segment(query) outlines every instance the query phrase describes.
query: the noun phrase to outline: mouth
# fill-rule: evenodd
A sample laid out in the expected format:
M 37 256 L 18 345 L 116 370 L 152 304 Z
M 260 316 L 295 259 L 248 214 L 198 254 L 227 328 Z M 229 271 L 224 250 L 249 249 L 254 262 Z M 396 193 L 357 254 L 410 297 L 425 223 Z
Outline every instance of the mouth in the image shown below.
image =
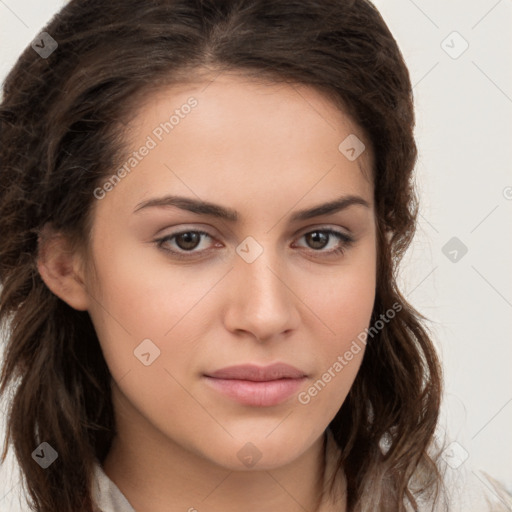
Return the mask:
M 250 365 L 232 366 L 203 375 L 206 384 L 216 391 L 233 400 L 245 405 L 256 407 L 268 407 L 278 405 L 289 398 L 298 391 L 307 379 L 306 373 L 292 366 L 280 363 L 264 367 Z

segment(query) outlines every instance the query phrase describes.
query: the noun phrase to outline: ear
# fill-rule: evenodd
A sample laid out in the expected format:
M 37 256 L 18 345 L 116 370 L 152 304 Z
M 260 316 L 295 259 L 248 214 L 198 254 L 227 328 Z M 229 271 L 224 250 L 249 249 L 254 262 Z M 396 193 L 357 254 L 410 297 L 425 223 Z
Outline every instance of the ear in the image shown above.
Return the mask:
M 71 242 L 64 234 L 54 230 L 46 223 L 39 234 L 38 241 L 37 267 L 42 279 L 51 291 L 74 309 L 84 311 L 88 309 L 90 302 L 90 298 L 85 285 L 85 276 L 83 272 L 84 264 L 82 257 L 77 251 L 73 250 Z

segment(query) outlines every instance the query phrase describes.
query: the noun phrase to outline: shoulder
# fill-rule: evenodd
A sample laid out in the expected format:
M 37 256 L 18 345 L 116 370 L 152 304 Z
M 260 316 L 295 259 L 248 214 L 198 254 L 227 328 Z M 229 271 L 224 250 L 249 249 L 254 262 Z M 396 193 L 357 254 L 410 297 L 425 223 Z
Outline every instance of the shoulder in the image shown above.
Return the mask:
M 449 446 L 438 448 L 437 446 L 433 454 L 431 446 L 431 457 L 435 462 L 441 477 L 438 498 L 433 509 L 432 503 L 420 502 L 419 512 L 427 511 L 440 512 L 512 512 L 512 496 L 511 489 L 501 482 L 473 464 L 467 456 L 463 456 Z
M 129 502 L 112 480 L 107 476 L 98 460 L 94 467 L 92 481 L 91 492 L 91 496 L 96 507 L 95 512 L 136 512 Z
M 449 457 L 435 450 L 431 455 L 433 460 L 437 460 L 437 466 L 442 478 L 438 498 L 433 504 L 432 497 L 422 497 L 417 494 L 418 506 L 416 512 L 512 512 L 512 489 L 507 487 L 501 482 L 479 469 L 472 466 L 468 460 L 457 460 L 457 457 Z M 330 463 L 328 467 L 331 471 L 340 453 L 338 446 L 331 431 L 327 429 L 327 440 L 326 449 L 329 455 Z M 413 487 L 421 489 L 424 479 L 422 473 L 417 473 L 413 479 Z M 344 482 L 340 479 L 338 487 L 342 487 Z M 412 510 L 412 506 L 408 510 Z
M 441 501 L 448 505 L 447 510 L 455 512 L 512 512 L 512 495 L 508 489 L 503 484 L 492 477 L 484 471 L 468 467 L 461 469 L 447 469 L 445 473 L 443 498 Z

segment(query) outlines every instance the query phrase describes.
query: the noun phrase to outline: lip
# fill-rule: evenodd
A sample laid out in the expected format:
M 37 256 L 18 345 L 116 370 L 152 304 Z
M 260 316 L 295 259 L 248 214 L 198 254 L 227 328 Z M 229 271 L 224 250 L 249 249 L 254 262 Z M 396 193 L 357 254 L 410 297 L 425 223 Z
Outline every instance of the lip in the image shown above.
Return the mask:
M 296 379 L 306 377 L 306 373 L 290 365 L 282 363 L 276 363 L 265 367 L 249 364 L 226 367 L 205 375 L 209 377 L 221 379 L 233 379 L 260 382 L 289 378 L 290 379 Z
M 232 366 L 204 375 L 205 381 L 210 387 L 228 397 L 242 404 L 257 407 L 268 407 L 277 405 L 288 399 L 291 395 L 295 394 L 307 379 L 307 375 L 302 371 L 292 366 L 280 363 L 264 367 L 250 365 Z
M 217 391 L 242 404 L 257 407 L 268 407 L 277 405 L 281 403 L 297 392 L 306 379 L 306 377 L 298 378 L 287 378 L 268 381 L 254 381 L 231 379 L 221 379 L 205 376 L 205 382 Z

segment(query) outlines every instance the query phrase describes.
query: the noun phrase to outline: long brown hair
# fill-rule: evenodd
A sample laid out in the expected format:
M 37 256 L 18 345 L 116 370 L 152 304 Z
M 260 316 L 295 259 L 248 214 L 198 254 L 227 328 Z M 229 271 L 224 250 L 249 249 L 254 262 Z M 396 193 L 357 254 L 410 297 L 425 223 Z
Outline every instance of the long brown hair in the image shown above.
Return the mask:
M 89 489 L 93 463 L 106 457 L 115 431 L 109 372 L 88 313 L 72 309 L 49 290 L 37 271 L 38 234 L 47 221 L 81 246 L 89 244 L 93 191 L 118 166 L 126 139 L 123 128 L 138 100 L 149 90 L 190 79 L 198 69 L 227 70 L 316 87 L 338 103 L 367 134 L 374 155 L 373 176 L 378 233 L 378 276 L 372 323 L 397 302 L 402 306 L 392 321 L 370 339 L 359 372 L 347 398 L 330 426 L 343 457 L 340 463 L 346 476 L 348 511 L 403 511 L 427 498 L 432 504 L 442 479 L 431 454 L 440 405 L 441 383 L 439 362 L 422 317 L 402 296 L 395 282 L 397 266 L 415 231 L 417 208 L 412 175 L 417 156 L 412 90 L 409 75 L 399 48 L 378 11 L 368 0 L 71 0 L 44 29 L 59 45 L 46 59 L 28 46 L 6 79 L 0 109 L 0 299 L 0 324 L 6 331 L 5 358 L 0 381 L 0 395 L 5 393 L 9 384 L 17 384 L 9 407 L 3 460 L 11 443 L 36 511 L 93 511 Z M 33 460 L 32 451 L 45 440 L 58 452 L 58 461 L 43 471 Z

